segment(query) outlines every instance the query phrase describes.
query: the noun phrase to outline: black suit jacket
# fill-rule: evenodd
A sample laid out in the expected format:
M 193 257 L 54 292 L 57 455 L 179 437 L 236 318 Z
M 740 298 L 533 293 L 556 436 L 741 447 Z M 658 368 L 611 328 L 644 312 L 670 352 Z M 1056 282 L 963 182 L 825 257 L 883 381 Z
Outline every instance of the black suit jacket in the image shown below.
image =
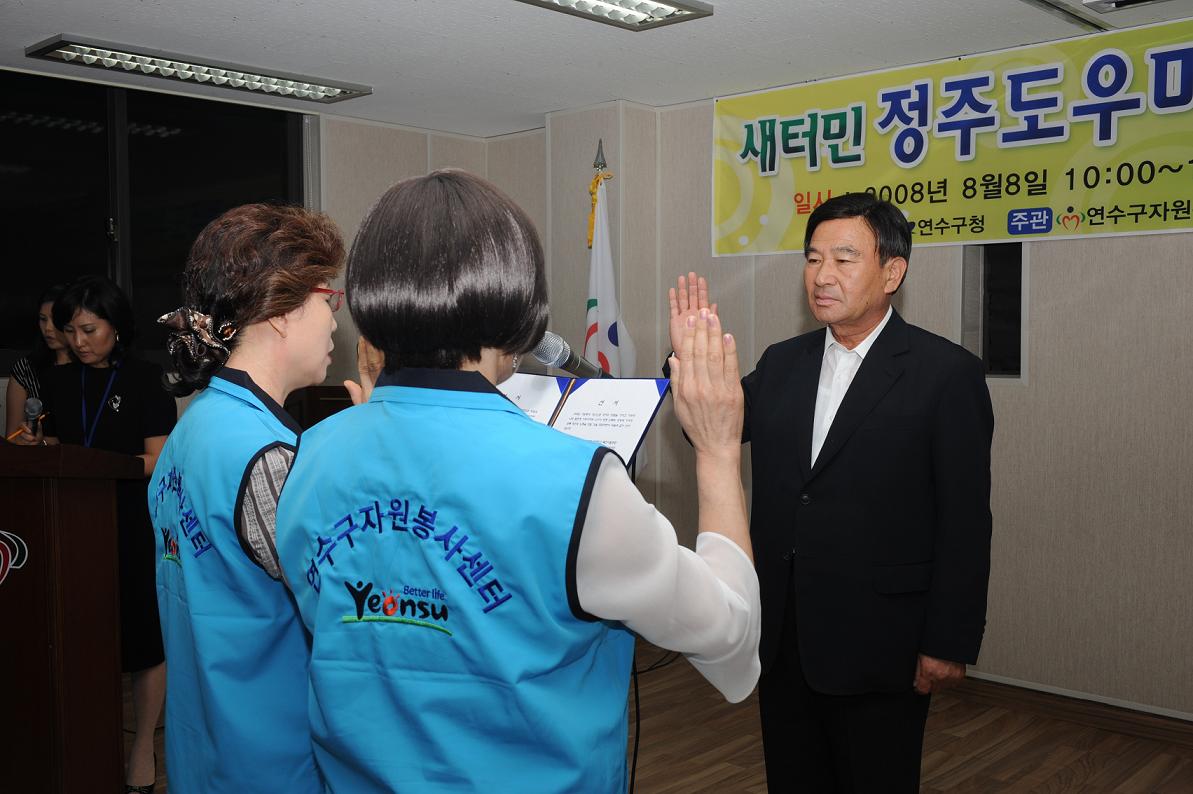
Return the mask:
M 966 663 L 976 662 L 984 629 L 990 545 L 990 452 L 994 418 L 981 362 L 959 346 L 907 323 L 895 312 L 864 359 L 836 415 L 814 467 L 810 466 L 813 420 L 826 328 L 770 346 L 743 382 L 746 401 L 744 439 L 751 442 L 753 489 L 751 535 L 761 588 L 762 618 L 761 660 L 764 672 L 775 663 L 786 610 L 795 608 L 799 651 L 805 677 L 814 690 L 834 694 L 909 690 L 919 654 Z M 794 585 L 794 603 L 789 603 L 789 582 Z

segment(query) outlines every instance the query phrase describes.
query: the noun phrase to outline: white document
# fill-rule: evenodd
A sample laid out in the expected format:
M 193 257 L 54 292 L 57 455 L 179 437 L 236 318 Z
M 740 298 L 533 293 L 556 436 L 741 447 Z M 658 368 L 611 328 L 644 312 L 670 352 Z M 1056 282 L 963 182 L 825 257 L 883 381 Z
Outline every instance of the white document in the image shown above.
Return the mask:
M 498 387 L 531 418 L 573 436 L 598 443 L 614 450 L 628 465 L 640 445 L 669 387 L 667 379 L 575 379 L 518 373 Z
M 568 383 L 571 379 L 524 373 L 514 373 L 510 378 L 498 385 L 499 390 L 532 419 L 543 424 L 549 424 L 560 402 L 563 391 L 559 382 Z

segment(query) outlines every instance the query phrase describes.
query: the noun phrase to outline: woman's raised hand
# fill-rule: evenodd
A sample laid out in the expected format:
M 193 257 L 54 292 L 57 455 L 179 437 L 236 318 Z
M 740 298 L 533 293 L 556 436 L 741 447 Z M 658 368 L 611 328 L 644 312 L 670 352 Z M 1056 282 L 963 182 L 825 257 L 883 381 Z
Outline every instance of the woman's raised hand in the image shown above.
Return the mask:
M 708 309 L 699 309 L 684 320 L 676 353 L 669 361 L 677 416 L 697 454 L 730 454 L 737 460 L 740 456 L 744 403 L 735 340 L 731 334 L 724 333 L 716 314 Z

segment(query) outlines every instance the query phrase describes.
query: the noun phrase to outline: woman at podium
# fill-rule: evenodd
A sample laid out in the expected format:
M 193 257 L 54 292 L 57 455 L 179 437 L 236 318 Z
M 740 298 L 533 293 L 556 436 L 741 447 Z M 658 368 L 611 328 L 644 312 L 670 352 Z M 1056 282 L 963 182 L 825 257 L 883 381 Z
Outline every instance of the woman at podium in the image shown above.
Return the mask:
M 145 477 L 149 475 L 177 416 L 175 402 L 161 387 L 161 369 L 132 355 L 130 347 L 135 336 L 134 315 L 127 297 L 113 281 L 101 276 L 84 276 L 70 283 L 53 304 L 53 324 L 62 330 L 76 363 L 45 369 L 42 383 L 45 403 L 44 440 L 24 435 L 23 441 L 74 444 L 138 456 L 143 460 Z M 154 732 L 162 707 L 166 677 L 154 582 L 153 534 L 144 500 L 145 481 L 128 480 L 117 483 L 117 504 L 121 656 L 122 670 L 131 673 L 135 724 L 134 738 L 127 765 L 126 780 L 130 791 L 151 791 L 156 775 L 153 747 Z
M 616 454 L 532 421 L 495 388 L 547 329 L 548 309 L 542 249 L 530 220 L 509 198 L 481 178 L 450 170 L 400 182 L 380 199 L 358 232 L 348 264 L 347 285 L 351 315 L 365 337 L 385 354 L 387 365 L 369 401 L 331 417 L 305 433 L 278 506 L 277 537 L 282 566 L 313 640 L 310 670 L 310 722 L 316 758 L 331 790 L 358 792 L 416 791 L 615 792 L 626 788 L 627 689 L 636 633 L 661 646 L 682 652 L 732 702 L 746 698 L 758 678 L 759 606 L 739 471 L 742 404 L 734 347 L 711 317 L 692 324 L 675 384 L 678 413 L 697 451 L 700 533 L 695 552 L 679 546 L 670 523 L 640 496 Z
M 306 724 L 307 642 L 277 561 L 272 534 L 275 503 L 301 429 L 282 407 L 291 391 L 324 381 L 333 345 L 332 335 L 343 293 L 329 286 L 343 264 L 344 246 L 335 224 L 324 215 L 299 208 L 255 204 L 233 208 L 209 224 L 194 241 L 183 275 L 183 306 L 160 319 L 171 330 L 168 347 L 176 372 L 173 389 L 179 396 L 198 392 L 166 442 L 149 486 L 148 501 L 157 538 L 157 587 L 169 674 L 165 738 L 170 792 L 205 794 L 261 792 L 312 794 L 324 791 L 313 761 Z

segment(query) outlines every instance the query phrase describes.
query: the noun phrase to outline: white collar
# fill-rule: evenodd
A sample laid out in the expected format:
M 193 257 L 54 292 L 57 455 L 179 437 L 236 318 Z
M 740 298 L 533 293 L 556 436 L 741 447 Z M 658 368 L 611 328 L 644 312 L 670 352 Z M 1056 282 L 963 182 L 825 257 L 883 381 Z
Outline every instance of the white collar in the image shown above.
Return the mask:
M 850 350 L 837 341 L 830 328 L 826 328 L 824 351 L 826 355 L 830 349 L 835 346 L 840 348 L 844 352 L 855 352 L 863 360 L 889 321 L 893 313 L 893 307 L 888 306 L 888 310 L 880 323 L 860 343 Z

